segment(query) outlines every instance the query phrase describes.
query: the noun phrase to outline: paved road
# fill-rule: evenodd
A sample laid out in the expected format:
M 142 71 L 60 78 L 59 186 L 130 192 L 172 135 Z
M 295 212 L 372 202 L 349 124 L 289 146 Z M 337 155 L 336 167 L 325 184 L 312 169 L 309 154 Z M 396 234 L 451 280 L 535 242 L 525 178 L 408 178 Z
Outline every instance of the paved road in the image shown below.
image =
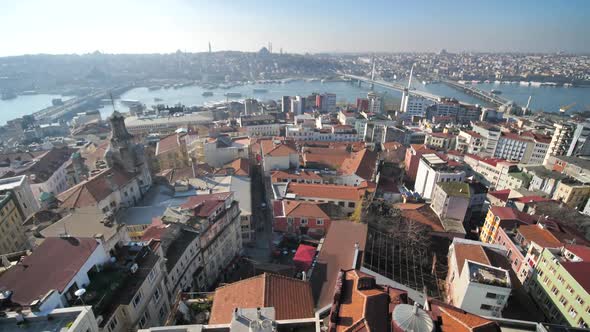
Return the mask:
M 267 194 L 269 186 L 269 179 L 265 179 L 262 173 L 260 165 L 255 165 L 252 169 L 252 211 L 253 225 L 256 229 L 255 239 L 251 245 L 245 247 L 246 255 L 259 262 L 267 263 L 271 261 L 272 226 L 272 218 L 270 206 L 270 196 Z M 265 208 L 262 207 L 264 202 Z

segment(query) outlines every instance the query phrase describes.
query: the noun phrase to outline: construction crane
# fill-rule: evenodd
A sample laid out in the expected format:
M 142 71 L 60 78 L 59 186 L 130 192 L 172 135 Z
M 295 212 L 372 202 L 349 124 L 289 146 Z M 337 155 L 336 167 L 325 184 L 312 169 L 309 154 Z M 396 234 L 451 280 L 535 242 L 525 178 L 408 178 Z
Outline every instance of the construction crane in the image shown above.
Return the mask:
M 572 103 L 568 105 L 560 107 L 559 111 L 561 112 L 559 113 L 564 113 L 570 109 L 577 104 L 576 103 L 575 101 L 574 103 Z

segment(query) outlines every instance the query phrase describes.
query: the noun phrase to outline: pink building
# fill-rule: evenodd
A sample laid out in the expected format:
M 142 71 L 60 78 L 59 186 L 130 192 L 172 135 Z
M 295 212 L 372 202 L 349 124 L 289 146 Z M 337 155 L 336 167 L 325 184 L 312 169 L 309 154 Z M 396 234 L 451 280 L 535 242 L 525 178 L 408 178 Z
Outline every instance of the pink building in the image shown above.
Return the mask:
M 411 180 L 415 182 L 418 169 L 420 159 L 423 154 L 429 154 L 437 152 L 429 148 L 423 144 L 411 144 L 410 148 L 406 149 L 405 162 L 405 166 L 406 174 L 407 178 Z
M 330 225 L 331 219 L 329 214 L 330 210 L 337 207 L 332 204 L 290 200 L 273 201 L 274 222 L 273 220 L 273 231 L 297 235 L 306 234 L 313 237 L 321 237 L 325 234 Z
M 504 246 L 508 252 L 507 257 L 511 264 L 512 269 L 517 273 L 520 271 L 522 263 L 525 259 L 526 250 L 519 246 L 514 239 L 515 234 L 509 231 L 508 232 L 503 228 L 499 227 L 494 243 Z

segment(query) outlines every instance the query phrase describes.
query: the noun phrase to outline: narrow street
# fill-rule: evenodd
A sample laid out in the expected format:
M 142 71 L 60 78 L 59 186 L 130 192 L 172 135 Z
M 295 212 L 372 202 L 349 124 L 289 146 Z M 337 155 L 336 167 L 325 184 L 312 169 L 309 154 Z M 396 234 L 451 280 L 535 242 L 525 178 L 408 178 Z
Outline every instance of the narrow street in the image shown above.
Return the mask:
M 266 263 L 271 262 L 272 236 L 272 213 L 268 191 L 270 184 L 266 182 L 260 165 L 254 165 L 251 170 L 252 190 L 252 210 L 253 226 L 256 230 L 255 239 L 252 244 L 245 246 L 245 250 L 246 254 L 249 258 L 259 262 Z

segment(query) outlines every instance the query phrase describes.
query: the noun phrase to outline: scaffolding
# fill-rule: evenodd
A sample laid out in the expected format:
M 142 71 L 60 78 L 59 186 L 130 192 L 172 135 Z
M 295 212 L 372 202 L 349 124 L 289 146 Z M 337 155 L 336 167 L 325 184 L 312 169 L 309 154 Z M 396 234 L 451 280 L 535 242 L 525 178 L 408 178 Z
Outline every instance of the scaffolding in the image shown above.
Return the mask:
M 444 292 L 443 285 L 446 274 L 446 256 L 437 258 L 430 246 L 417 246 L 411 238 L 411 234 L 403 231 L 394 233 L 382 231 L 370 226 L 366 244 L 363 265 L 367 268 L 419 292 L 427 291 L 429 296 L 438 299 L 443 299 Z

